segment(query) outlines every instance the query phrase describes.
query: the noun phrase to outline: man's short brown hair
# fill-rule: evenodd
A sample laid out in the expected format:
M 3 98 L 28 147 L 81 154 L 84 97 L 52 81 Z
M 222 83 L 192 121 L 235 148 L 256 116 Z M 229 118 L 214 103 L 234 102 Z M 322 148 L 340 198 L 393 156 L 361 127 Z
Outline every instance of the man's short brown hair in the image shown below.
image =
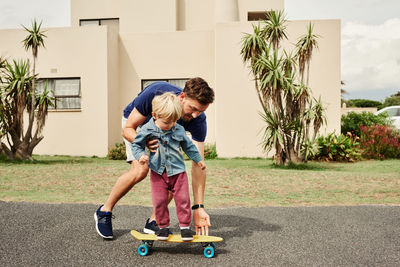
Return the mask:
M 212 88 L 210 88 L 206 81 L 199 77 L 195 77 L 197 78 L 192 78 L 187 81 L 186 83 L 183 91 L 186 95 L 189 98 L 197 100 L 200 104 L 205 105 L 211 104 L 214 100 L 214 92 Z

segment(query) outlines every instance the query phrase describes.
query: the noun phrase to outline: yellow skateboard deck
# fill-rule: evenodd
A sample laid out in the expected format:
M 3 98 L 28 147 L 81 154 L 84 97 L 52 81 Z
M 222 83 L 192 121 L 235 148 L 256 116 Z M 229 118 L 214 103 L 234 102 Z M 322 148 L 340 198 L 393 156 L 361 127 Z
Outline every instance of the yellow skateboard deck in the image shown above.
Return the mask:
M 223 241 L 223 238 L 214 236 L 209 236 L 195 235 L 193 236 L 193 240 L 189 241 L 183 241 L 180 234 L 176 234 L 172 235 L 169 236 L 168 240 L 158 240 L 156 235 L 154 234 L 144 234 L 139 232 L 135 230 L 131 230 L 131 235 L 138 240 L 147 241 L 156 241 L 173 242 L 182 243 L 180 242 L 191 243 L 203 243 L 218 242 Z
M 169 235 L 168 240 L 158 240 L 156 234 L 143 234 L 137 231 L 133 230 L 132 229 L 131 234 L 135 239 L 143 241 L 142 243 L 138 248 L 138 252 L 140 256 L 144 256 L 148 255 L 150 249 L 152 249 L 154 241 L 174 242 L 179 243 L 202 243 L 204 249 L 203 253 L 206 258 L 212 258 L 215 253 L 215 247 L 214 242 L 218 242 L 223 241 L 223 238 L 214 236 L 204 236 L 194 235 L 193 240 L 189 241 L 184 241 L 181 239 L 181 235 Z

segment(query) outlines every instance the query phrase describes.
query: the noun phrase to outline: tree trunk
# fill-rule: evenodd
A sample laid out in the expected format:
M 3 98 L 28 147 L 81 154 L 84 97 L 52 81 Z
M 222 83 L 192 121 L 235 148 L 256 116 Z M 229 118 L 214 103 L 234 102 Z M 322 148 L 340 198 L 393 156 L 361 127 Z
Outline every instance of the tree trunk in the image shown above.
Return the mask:
M 7 146 L 6 144 L 2 143 L 1 144 L 1 149 L 2 153 L 4 153 L 7 157 L 8 158 L 12 160 L 16 159 L 15 158 L 12 152 Z
M 18 159 L 26 160 L 27 159 L 31 161 L 33 160 L 32 157 L 32 155 L 29 155 L 28 151 L 28 147 L 29 147 L 27 143 L 23 142 L 24 143 L 21 143 L 19 147 L 18 147 L 16 152 L 15 153 L 15 158 Z
M 306 84 L 308 87 L 309 83 L 309 76 L 310 62 L 307 62 L 307 77 Z
M 289 146 L 288 144 L 288 162 L 291 162 L 297 164 L 302 163 L 302 160 L 298 155 L 295 150 L 295 146 L 294 141 L 292 144 L 291 142 Z
M 27 130 L 25 134 L 25 137 L 23 138 L 24 142 L 28 142 L 31 140 L 32 136 L 32 131 L 34 119 L 35 110 L 36 94 L 35 86 L 36 86 L 35 70 L 36 60 L 34 56 L 33 58 L 33 74 L 34 78 L 32 80 L 32 89 L 31 87 L 32 93 L 31 92 L 32 97 L 31 102 L 31 107 L 29 113 L 29 122 Z
M 283 155 L 281 147 L 279 143 L 276 143 L 275 148 L 276 152 L 275 150 L 275 161 L 277 165 L 283 165 L 284 163 Z

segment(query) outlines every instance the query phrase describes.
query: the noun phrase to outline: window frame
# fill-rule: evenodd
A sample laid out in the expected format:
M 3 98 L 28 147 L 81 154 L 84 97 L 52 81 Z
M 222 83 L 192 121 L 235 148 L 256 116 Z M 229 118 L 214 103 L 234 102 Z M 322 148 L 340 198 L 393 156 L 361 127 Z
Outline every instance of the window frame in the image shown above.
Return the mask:
M 170 83 L 171 80 L 185 80 L 185 82 L 191 78 L 166 78 L 164 79 L 141 79 L 141 91 L 143 91 L 145 87 L 144 86 L 145 82 L 150 82 L 148 81 L 153 82 L 162 81 Z M 185 88 L 181 88 L 182 90 Z
M 61 95 L 57 96 L 55 90 L 56 89 L 54 86 L 54 92 L 53 90 L 52 94 L 55 100 L 54 103 L 54 107 L 49 106 L 48 110 L 51 111 L 81 111 L 82 109 L 82 101 L 81 103 L 82 98 L 81 81 L 81 77 L 43 77 L 45 78 L 40 78 L 38 79 L 38 83 L 43 82 L 45 83 L 46 81 L 51 80 L 55 82 L 57 81 L 55 80 L 78 80 L 79 84 L 79 91 L 78 95 Z M 57 108 L 57 99 L 61 99 L 63 98 L 78 98 L 80 101 L 80 107 L 76 108 Z M 38 88 L 35 89 L 38 90 Z
M 102 20 L 117 20 L 119 24 L 119 18 L 97 18 L 95 19 L 81 19 L 79 20 L 79 24 L 80 28 L 82 26 L 82 22 L 91 21 L 96 21 L 98 22 L 98 26 L 99 26 L 103 25 L 101 23 Z

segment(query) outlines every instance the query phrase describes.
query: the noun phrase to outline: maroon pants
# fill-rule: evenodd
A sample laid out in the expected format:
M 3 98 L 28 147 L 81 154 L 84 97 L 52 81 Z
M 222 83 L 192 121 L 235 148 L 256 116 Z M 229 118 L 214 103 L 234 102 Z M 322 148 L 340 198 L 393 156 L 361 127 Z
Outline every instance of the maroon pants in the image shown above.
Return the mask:
M 190 226 L 191 220 L 191 213 L 188 180 L 186 172 L 183 172 L 173 176 L 168 177 L 165 171 L 162 176 L 151 170 L 150 178 L 151 184 L 153 207 L 155 211 L 156 221 L 160 228 L 169 227 L 170 221 L 168 206 L 168 199 L 169 191 L 172 191 L 176 207 L 178 220 L 181 227 L 185 227 Z

